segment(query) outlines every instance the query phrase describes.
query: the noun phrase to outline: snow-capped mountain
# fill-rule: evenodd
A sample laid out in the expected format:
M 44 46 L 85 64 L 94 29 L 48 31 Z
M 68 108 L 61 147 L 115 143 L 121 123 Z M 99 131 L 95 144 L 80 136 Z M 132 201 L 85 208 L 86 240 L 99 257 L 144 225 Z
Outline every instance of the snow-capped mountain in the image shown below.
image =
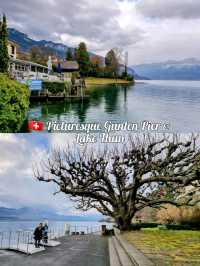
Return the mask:
M 193 58 L 190 58 L 178 61 L 172 60 L 165 62 L 160 63 L 144 64 L 132 66 L 139 76 L 146 76 L 151 79 L 166 80 L 200 80 L 200 60 Z

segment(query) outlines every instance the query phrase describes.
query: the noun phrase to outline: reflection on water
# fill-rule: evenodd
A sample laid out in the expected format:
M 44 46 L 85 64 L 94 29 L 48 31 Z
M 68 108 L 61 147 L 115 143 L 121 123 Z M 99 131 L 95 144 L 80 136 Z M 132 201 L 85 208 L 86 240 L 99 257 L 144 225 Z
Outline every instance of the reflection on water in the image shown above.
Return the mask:
M 178 81 L 180 82 L 166 81 L 159 82 L 149 81 L 146 83 L 138 83 L 133 86 L 105 86 L 95 87 L 90 90 L 90 99 L 86 102 L 67 102 L 35 104 L 31 106 L 29 115 L 35 114 L 40 120 L 47 121 L 53 120 L 54 121 L 79 122 L 92 122 L 119 121 L 140 122 L 147 120 L 157 122 L 168 122 L 171 126 L 171 131 L 189 132 L 194 131 L 199 131 L 200 127 L 199 119 L 200 115 L 200 82 Z

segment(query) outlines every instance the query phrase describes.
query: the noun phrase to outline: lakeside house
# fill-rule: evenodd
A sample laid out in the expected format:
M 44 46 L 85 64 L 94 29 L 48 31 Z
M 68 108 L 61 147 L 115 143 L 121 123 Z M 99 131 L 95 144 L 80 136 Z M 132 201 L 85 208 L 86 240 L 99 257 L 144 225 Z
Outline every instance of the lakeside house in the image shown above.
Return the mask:
M 64 79 L 71 79 L 73 74 L 74 73 L 78 73 L 79 71 L 79 65 L 77 61 L 64 61 L 60 62 L 60 67 L 63 74 Z
M 49 56 L 49 60 L 47 63 L 48 67 L 37 63 L 26 60 L 26 54 L 24 60 L 17 58 L 20 54 L 19 49 L 19 45 L 12 41 L 8 41 L 8 51 L 10 59 L 9 62 L 9 70 L 10 74 L 14 79 L 18 80 L 23 83 L 32 80 L 36 81 L 30 87 L 34 90 L 38 90 L 38 88 L 41 88 L 41 81 L 68 81 L 72 82 L 70 88 L 69 95 L 73 97 L 83 98 L 85 95 L 85 89 L 86 85 L 84 80 L 80 78 L 79 73 L 79 65 L 77 61 L 60 61 L 57 57 L 53 56 Z M 52 75 L 52 66 L 53 62 L 56 66 L 57 64 L 58 73 Z
M 18 58 L 18 57 L 21 53 L 23 54 L 19 49 L 19 45 L 16 42 L 8 40 L 8 53 L 10 58 L 9 67 L 9 71 L 12 77 L 17 80 L 45 80 L 54 81 L 67 80 L 71 81 L 71 80 L 73 73 L 79 73 L 79 65 L 77 61 L 62 61 L 59 63 L 59 59 L 53 55 L 51 58 L 51 62 L 57 65 L 58 69 L 60 68 L 60 73 L 61 75 L 50 74 L 47 66 L 26 60 L 26 55 L 24 54 L 24 59 L 23 60 Z
M 18 55 L 19 46 L 16 42 L 8 40 L 8 53 L 10 58 L 9 67 L 9 71 L 12 77 L 17 80 L 38 80 L 36 79 L 45 80 L 58 80 L 58 76 L 49 75 L 48 72 L 48 67 L 43 65 L 39 64 L 26 60 L 17 59 Z

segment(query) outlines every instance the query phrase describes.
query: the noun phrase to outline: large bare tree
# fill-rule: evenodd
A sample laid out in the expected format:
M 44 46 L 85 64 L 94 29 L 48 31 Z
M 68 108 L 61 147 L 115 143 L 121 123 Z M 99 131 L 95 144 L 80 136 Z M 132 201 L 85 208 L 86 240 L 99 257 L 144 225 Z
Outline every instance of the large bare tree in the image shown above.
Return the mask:
M 171 204 L 177 206 L 196 204 L 192 193 L 187 194 L 187 196 L 182 197 L 184 191 L 190 186 L 194 186 L 198 191 L 200 188 L 200 148 L 198 144 L 198 137 L 191 135 L 186 138 L 175 135 L 162 136 L 142 135 L 136 135 L 131 137 L 129 142 L 124 149 L 115 148 L 111 151 L 104 151 L 102 152 L 85 150 L 81 152 L 72 151 L 68 148 L 64 150 L 56 149 L 49 154 L 48 158 L 40 163 L 34 170 L 35 175 L 39 181 L 56 183 L 59 192 L 69 195 L 72 200 L 76 202 L 76 207 L 85 211 L 94 208 L 104 215 L 112 217 L 114 219 L 121 230 L 125 230 L 130 226 L 132 219 L 137 212 L 148 206 L 154 208 L 158 208 L 164 204 Z

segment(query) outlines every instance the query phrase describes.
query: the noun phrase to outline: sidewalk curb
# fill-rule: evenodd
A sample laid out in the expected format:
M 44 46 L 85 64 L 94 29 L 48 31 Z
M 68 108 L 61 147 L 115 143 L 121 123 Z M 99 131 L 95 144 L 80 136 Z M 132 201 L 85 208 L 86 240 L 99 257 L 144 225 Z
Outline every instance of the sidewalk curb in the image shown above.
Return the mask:
M 118 255 L 116 251 L 116 249 L 113 242 L 113 236 L 111 239 L 110 237 L 108 241 L 109 251 L 109 256 L 110 266 L 123 266 L 120 261 Z
M 140 251 L 126 241 L 120 233 L 120 231 L 115 229 L 115 237 L 112 238 L 115 239 L 115 243 L 119 242 L 118 243 L 118 245 L 116 245 L 113 247 L 109 248 L 110 260 L 111 263 L 112 263 L 112 257 L 114 253 L 113 249 L 115 249 L 115 253 L 118 254 L 119 262 L 122 264 L 115 264 L 110 264 L 110 266 L 117 266 L 119 265 L 124 266 L 129 265 L 131 264 L 127 262 L 129 260 L 126 258 L 125 258 L 127 255 L 133 266 L 154 266 L 154 263 L 149 259 Z M 110 238 L 109 240 L 109 246 L 114 244 Z M 124 255 L 121 249 L 120 251 L 121 247 L 123 249 L 124 253 Z M 125 261 L 126 263 L 122 263 Z M 122 256 L 119 255 L 122 254 Z

